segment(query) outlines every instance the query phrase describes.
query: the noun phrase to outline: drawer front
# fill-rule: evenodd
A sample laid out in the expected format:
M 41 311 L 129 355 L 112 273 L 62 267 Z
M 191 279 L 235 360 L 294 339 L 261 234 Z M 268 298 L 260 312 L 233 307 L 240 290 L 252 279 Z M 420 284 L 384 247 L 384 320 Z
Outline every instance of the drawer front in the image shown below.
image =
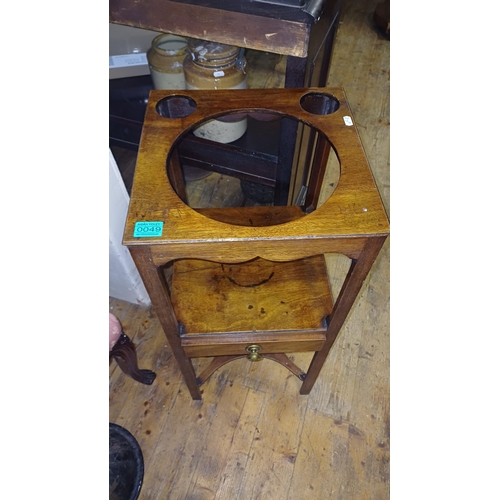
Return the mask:
M 323 347 L 324 339 L 317 340 L 304 340 L 269 342 L 261 342 L 234 344 L 203 345 L 191 346 L 185 346 L 184 349 L 188 357 L 208 357 L 228 355 L 248 355 L 246 348 L 251 345 L 257 344 L 261 347 L 260 354 L 273 353 L 284 353 L 299 352 L 318 351 Z

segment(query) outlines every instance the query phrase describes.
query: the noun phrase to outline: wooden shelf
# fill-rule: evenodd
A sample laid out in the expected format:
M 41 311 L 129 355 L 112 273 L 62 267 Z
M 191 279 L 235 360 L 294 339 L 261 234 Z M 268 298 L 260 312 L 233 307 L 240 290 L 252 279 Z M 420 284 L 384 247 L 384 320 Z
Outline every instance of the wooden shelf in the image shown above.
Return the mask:
M 324 256 L 317 256 L 290 262 L 278 263 L 258 258 L 244 264 L 223 264 L 191 259 L 182 259 L 174 263 L 171 297 L 172 305 L 181 328 L 181 343 L 190 354 L 213 356 L 244 353 L 249 343 L 260 343 L 264 352 L 292 352 L 318 350 L 325 341 L 326 327 L 325 317 L 331 312 L 333 304 L 327 277 Z
M 300 57 L 307 57 L 309 34 L 316 19 L 304 10 L 288 6 L 238 0 L 149 0 L 138 2 L 131 0 L 111 0 L 109 4 L 110 22 L 158 31 L 175 33 L 179 35 L 213 41 L 226 44 Z

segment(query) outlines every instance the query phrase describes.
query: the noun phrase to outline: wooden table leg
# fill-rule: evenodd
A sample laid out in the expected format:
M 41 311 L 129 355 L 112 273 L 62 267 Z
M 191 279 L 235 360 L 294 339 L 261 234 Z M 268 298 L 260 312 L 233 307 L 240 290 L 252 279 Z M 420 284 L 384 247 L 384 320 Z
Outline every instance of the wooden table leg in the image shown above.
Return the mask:
M 160 276 L 160 269 L 154 264 L 148 247 L 145 246 L 128 248 L 129 249 L 157 314 L 174 356 L 182 373 L 185 382 L 193 400 L 202 400 L 201 394 L 196 379 L 194 368 L 190 359 L 185 353 L 181 345 L 180 337 L 178 331 L 178 324 L 172 306 L 166 285 Z
M 328 319 L 328 324 L 327 337 L 323 348 L 315 353 L 311 362 L 304 381 L 300 390 L 300 394 L 305 395 L 309 394 L 319 374 L 332 346 L 335 341 L 342 326 L 362 286 L 364 281 L 370 270 L 387 236 L 380 236 L 382 237 L 370 238 L 357 260 L 353 260 L 331 315 Z

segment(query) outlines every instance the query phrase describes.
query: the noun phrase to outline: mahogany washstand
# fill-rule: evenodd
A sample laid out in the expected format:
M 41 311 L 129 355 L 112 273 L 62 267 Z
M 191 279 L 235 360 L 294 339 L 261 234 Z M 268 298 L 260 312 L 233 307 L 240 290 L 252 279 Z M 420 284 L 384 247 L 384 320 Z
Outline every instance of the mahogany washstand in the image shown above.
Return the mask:
M 340 88 L 277 89 L 198 91 L 151 91 L 147 106 L 123 242 L 129 249 L 140 273 L 192 398 L 201 399 L 200 386 L 220 367 L 231 360 L 243 357 L 256 361 L 265 358 L 279 362 L 301 380 L 300 394 L 309 394 L 370 269 L 389 233 L 389 223 L 360 141 L 346 97 Z M 227 114 L 256 111 L 296 120 L 312 127 L 317 137 L 306 193 L 300 204 L 222 208 L 191 208 L 188 203 L 180 162 L 179 146 L 195 124 Z M 324 255 L 330 253 L 343 254 L 351 259 L 351 265 L 335 303 L 330 292 Z M 340 177 L 333 194 L 319 207 L 318 201 L 329 152 L 333 146 L 340 164 Z M 314 351 L 309 368 L 304 371 L 293 363 L 286 353 Z M 196 375 L 191 358 L 214 357 L 202 374 Z

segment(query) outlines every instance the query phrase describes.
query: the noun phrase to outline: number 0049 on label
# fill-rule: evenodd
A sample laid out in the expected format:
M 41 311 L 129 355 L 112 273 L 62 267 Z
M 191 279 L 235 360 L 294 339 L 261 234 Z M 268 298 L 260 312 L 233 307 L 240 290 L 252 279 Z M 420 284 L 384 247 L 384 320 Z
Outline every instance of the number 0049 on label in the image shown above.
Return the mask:
M 136 222 L 135 224 L 133 236 L 136 237 L 156 237 L 162 235 L 163 227 L 163 222 L 159 221 L 157 222 Z

